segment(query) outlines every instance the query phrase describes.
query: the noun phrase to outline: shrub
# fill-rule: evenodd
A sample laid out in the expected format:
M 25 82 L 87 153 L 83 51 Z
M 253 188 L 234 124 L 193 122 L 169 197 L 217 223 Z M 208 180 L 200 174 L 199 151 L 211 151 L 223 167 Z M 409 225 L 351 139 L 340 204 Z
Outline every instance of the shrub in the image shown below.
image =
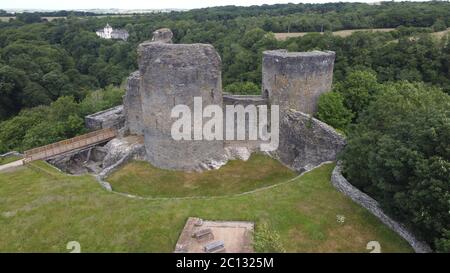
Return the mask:
M 254 241 L 253 245 L 256 252 L 265 253 L 282 253 L 286 252 L 282 244 L 280 235 L 275 231 L 270 228 L 267 223 L 263 223 L 258 226 L 256 231 L 254 234 Z

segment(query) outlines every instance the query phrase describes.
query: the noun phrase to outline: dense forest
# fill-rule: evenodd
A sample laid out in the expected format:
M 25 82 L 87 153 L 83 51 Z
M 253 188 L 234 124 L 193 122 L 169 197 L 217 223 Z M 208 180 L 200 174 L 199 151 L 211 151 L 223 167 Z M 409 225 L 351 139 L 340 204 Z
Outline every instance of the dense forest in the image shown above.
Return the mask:
M 437 251 L 450 251 L 450 101 L 450 44 L 448 35 L 433 35 L 450 27 L 450 2 L 427 2 L 384 2 L 379 5 L 351 3 L 265 5 L 245 8 L 231 6 L 176 12 L 139 15 L 97 17 L 90 13 L 78 13 L 63 11 L 51 13 L 24 13 L 6 22 L 0 22 L 0 153 L 12 150 L 24 150 L 84 133 L 83 119 L 85 115 L 120 103 L 126 77 L 136 68 L 136 47 L 140 42 L 150 39 L 153 31 L 162 27 L 171 27 L 176 43 L 212 43 L 221 55 L 224 91 L 243 94 L 256 94 L 260 92 L 262 50 L 284 48 L 291 51 L 332 50 L 336 52 L 333 91 L 321 97 L 317 117 L 338 129 L 347 136 L 348 144 L 342 158 L 347 179 L 379 201 L 389 212 L 412 228 Z M 108 23 L 115 28 L 126 28 L 130 35 L 127 42 L 100 39 L 94 32 Z M 364 29 L 370 28 L 394 28 L 389 32 L 357 32 L 347 37 L 332 35 L 332 31 L 347 29 Z M 313 32 L 304 36 L 280 41 L 272 34 L 279 32 Z M 62 16 L 66 17 L 47 21 L 43 16 Z M 9 16 L 6 12 L 0 10 L 0 16 Z

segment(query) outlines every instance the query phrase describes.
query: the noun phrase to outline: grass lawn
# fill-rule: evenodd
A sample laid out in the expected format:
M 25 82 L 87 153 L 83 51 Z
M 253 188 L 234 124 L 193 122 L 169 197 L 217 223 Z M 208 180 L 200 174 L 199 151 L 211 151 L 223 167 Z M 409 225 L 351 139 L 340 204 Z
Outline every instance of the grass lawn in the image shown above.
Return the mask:
M 245 192 L 266 186 L 286 181 L 297 176 L 295 172 L 285 167 L 276 160 L 261 154 L 255 154 L 247 161 L 235 160 L 228 162 L 228 164 L 217 170 L 208 171 L 201 173 L 164 170 L 154 167 L 146 161 L 135 161 L 126 165 L 111 175 L 107 180 L 115 191 L 129 193 L 140 196 L 165 197 L 206 196 L 211 196 L 224 195 Z
M 4 165 L 21 159 L 23 158 L 19 156 L 7 156 L 9 157 L 1 158 L 0 159 L 0 165 Z
M 259 224 L 265 222 L 274 230 L 280 234 L 283 246 L 289 252 L 367 252 L 366 247 L 367 242 L 374 240 L 380 241 L 382 252 L 408 252 L 412 251 L 408 244 L 368 212 L 334 189 L 329 180 L 334 164 L 325 165 L 287 184 L 246 195 L 218 198 L 174 200 L 148 200 L 132 199 L 103 190 L 91 175 L 71 176 L 59 172 L 43 162 L 34 162 L 45 171 L 29 167 L 22 167 L 14 172 L 0 173 L 0 252 L 69 252 L 65 245 L 70 241 L 78 241 L 81 245 L 81 252 L 173 252 L 175 244 L 187 218 L 193 216 L 214 220 L 236 220 L 255 221 L 257 230 Z M 338 223 L 336 219 L 337 215 L 345 216 L 345 223 Z

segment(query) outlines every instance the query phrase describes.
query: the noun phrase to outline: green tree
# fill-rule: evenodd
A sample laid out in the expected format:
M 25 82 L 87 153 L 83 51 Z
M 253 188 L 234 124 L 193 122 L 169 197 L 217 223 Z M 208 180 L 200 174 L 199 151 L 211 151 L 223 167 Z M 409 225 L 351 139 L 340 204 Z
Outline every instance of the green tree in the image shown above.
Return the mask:
M 344 102 L 344 106 L 352 111 L 354 114 L 355 119 L 367 108 L 369 104 L 380 91 L 381 85 L 377 81 L 376 74 L 372 72 L 368 71 L 354 71 L 350 72 L 343 82 L 337 83 L 333 90 L 343 95 Z
M 33 107 L 41 105 L 47 105 L 51 103 L 51 99 L 48 95 L 45 89 L 37 83 L 35 82 L 29 82 L 25 87 L 23 91 L 22 104 L 22 106 L 27 107 Z
M 23 90 L 28 80 L 24 72 L 21 70 L 8 66 L 2 66 L 0 63 L 0 120 L 4 119 L 15 113 L 19 111 L 21 107 L 21 103 L 23 95 Z
M 433 31 L 437 32 L 438 31 L 442 31 L 446 29 L 447 27 L 447 26 L 444 20 L 440 18 L 438 18 L 432 26 Z
M 339 130 L 346 131 L 347 126 L 351 123 L 353 117 L 353 113 L 348 109 L 344 105 L 344 99 L 341 93 L 335 92 L 328 92 L 323 94 L 319 97 L 318 106 L 317 117 L 322 121 L 330 125 Z
M 361 117 L 360 122 L 349 131 L 348 142 L 343 157 L 345 176 L 356 186 L 366 192 L 379 201 L 386 210 L 411 227 L 428 242 L 436 247 L 446 247 L 448 238 L 447 228 L 450 221 L 450 137 L 450 96 L 438 89 L 421 84 L 398 83 L 391 85 L 378 96 L 375 101 L 371 103 Z
M 17 20 L 21 21 L 28 24 L 34 23 L 41 22 L 41 17 L 38 13 L 34 13 L 22 12 L 24 13 L 20 13 L 16 15 Z
M 46 89 L 48 93 L 49 97 L 50 97 L 54 100 L 58 98 L 62 95 L 67 95 L 67 86 L 69 83 L 69 81 L 68 77 L 59 71 L 58 70 L 54 70 L 44 75 L 42 79 L 42 83 L 43 85 Z

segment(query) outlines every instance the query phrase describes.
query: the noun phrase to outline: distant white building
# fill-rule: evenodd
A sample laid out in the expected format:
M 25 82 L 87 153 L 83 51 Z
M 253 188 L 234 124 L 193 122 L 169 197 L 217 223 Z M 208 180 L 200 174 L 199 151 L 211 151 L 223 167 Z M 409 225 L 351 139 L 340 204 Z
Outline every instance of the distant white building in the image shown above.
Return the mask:
M 104 28 L 96 31 L 96 34 L 100 37 L 106 39 L 120 39 L 126 41 L 129 35 L 127 31 L 123 29 L 113 29 L 108 23 Z

